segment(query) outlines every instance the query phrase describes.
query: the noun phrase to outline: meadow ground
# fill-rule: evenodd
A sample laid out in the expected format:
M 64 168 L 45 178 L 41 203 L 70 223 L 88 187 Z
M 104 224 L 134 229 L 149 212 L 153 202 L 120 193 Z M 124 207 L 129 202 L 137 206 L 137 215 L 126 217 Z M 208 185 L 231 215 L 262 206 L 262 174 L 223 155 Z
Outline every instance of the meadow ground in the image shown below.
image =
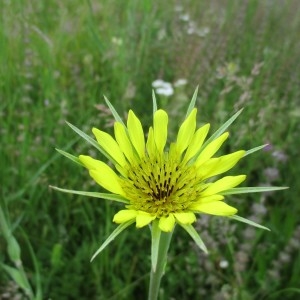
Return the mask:
M 269 143 L 267 148 L 246 158 L 233 170 L 233 174 L 248 174 L 246 186 L 268 185 L 289 186 L 288 190 L 265 194 L 250 194 L 229 198 L 229 202 L 238 207 L 240 215 L 254 220 L 270 228 L 271 233 L 223 218 L 200 216 L 196 226 L 211 253 L 207 257 L 197 249 L 185 232 L 177 228 L 171 246 L 167 268 L 162 284 L 160 299 L 264 300 L 287 299 L 299 299 L 300 257 L 300 200 L 299 120 L 300 116 L 300 6 L 298 0 L 280 1 L 237 0 L 219 1 L 215 0 L 127 1 L 105 0 L 67 1 L 49 0 L 15 1 L 3 0 L 1 6 L 0 47 L 0 89 L 1 137 L 0 176 L 1 180 L 0 217 L 0 299 L 26 299 L 25 292 L 33 299 L 141 299 L 146 297 L 149 278 L 150 260 L 150 237 L 148 229 L 138 230 L 133 226 L 114 241 L 93 263 L 89 262 L 91 256 L 113 229 L 112 217 L 119 207 L 104 200 L 64 194 L 49 189 L 49 185 L 80 190 L 101 190 L 91 180 L 86 171 L 73 164 L 55 151 L 56 147 L 77 155 L 85 153 L 98 155 L 65 124 L 66 119 L 89 134 L 93 126 L 112 132 L 112 116 L 104 105 L 103 94 L 107 96 L 124 118 L 129 108 L 133 108 L 148 128 L 152 108 L 152 83 L 159 78 L 170 84 L 163 90 L 155 88 L 159 105 L 172 115 L 170 127 L 174 137 L 195 87 L 200 86 L 197 101 L 199 125 L 209 122 L 214 130 L 239 109 L 244 107 L 243 113 L 230 128 L 230 138 L 226 145 L 226 153 Z

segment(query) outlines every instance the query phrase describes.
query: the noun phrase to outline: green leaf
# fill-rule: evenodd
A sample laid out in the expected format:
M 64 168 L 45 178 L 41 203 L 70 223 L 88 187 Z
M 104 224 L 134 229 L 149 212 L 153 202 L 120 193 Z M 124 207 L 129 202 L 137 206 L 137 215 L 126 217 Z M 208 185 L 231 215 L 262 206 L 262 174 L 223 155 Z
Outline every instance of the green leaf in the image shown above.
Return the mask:
M 16 264 L 20 263 L 21 259 L 21 250 L 19 244 L 13 235 L 10 235 L 7 239 L 7 243 L 8 243 L 7 247 L 7 251 L 10 258 L 12 262 L 13 262 Z
M 16 269 L 4 264 L 1 264 L 1 266 L 11 277 L 18 285 L 18 286 L 24 290 L 27 295 L 31 295 L 33 294 L 31 288 L 27 279 L 21 270 Z
M 266 187 L 245 187 L 229 189 L 220 193 L 222 195 L 242 194 L 249 193 L 257 193 L 266 192 L 282 190 L 290 188 L 288 187 L 280 187 L 268 186 Z
M 116 121 L 121 123 L 126 127 L 122 119 L 117 112 L 109 100 L 104 96 L 105 101 L 112 113 Z
M 217 138 L 223 133 L 224 133 L 229 126 L 234 122 L 241 113 L 243 110 L 243 108 L 236 113 L 227 121 L 207 140 L 203 145 L 201 148 L 202 149 L 204 149 L 209 143 Z
M 158 225 L 158 220 L 154 220 L 152 223 L 151 232 L 152 236 L 151 253 L 151 257 L 152 271 L 155 272 L 156 272 L 157 263 L 158 259 L 159 246 L 161 234 L 161 231 Z
M 259 146 L 251 149 L 247 151 L 246 152 L 244 155 L 244 157 L 255 152 L 260 150 L 266 147 L 268 144 L 264 144 L 264 145 Z
M 229 218 L 242 222 L 255 227 L 270 231 L 270 229 L 255 222 L 242 217 L 235 215 L 231 215 L 233 216 L 229 216 Z
M 95 252 L 90 261 L 92 262 L 98 254 L 104 250 L 119 234 L 129 226 L 135 222 L 135 219 L 126 222 L 119 225 L 105 241 L 96 252 Z
M 79 159 L 79 158 L 64 151 L 59 149 L 55 148 L 55 150 L 64 156 L 68 158 L 77 164 L 81 165 L 79 166 L 84 166 Z
M 152 90 L 152 94 L 153 106 L 153 116 L 154 114 L 157 110 L 157 103 L 156 96 L 154 90 Z
M 198 92 L 198 86 L 197 86 L 194 93 L 188 108 L 185 118 L 187 118 L 195 106 L 196 101 Z
M 119 195 L 107 193 L 90 192 L 74 190 L 65 189 L 54 186 L 49 186 L 49 187 L 58 191 L 66 193 L 75 194 L 91 197 L 104 199 L 109 200 L 110 200 L 127 204 L 129 203 L 129 200 Z
M 289 288 L 285 288 L 274 292 L 266 296 L 265 300 L 272 299 L 279 299 L 278 296 L 279 294 L 284 293 L 290 295 L 290 293 L 296 293 L 300 294 L 300 289 L 298 288 L 291 287 Z M 285 299 L 286 297 L 281 296 L 280 299 Z
M 5 215 L 3 210 L 2 209 L 1 204 L 0 206 L 0 231 L 3 235 L 6 240 L 8 240 L 11 234 L 11 232 L 8 219 Z
M 72 129 L 79 135 L 89 143 L 102 153 L 104 156 L 115 164 L 117 164 L 117 163 L 102 147 L 98 144 L 96 140 L 95 140 L 85 133 L 75 126 L 70 123 L 66 121 L 66 122 L 71 128 Z
M 34 268 L 35 286 L 35 300 L 42 300 L 43 298 L 42 293 L 43 295 L 42 285 L 42 281 L 40 271 L 40 263 L 37 258 L 33 249 L 28 238 L 28 235 L 22 229 L 22 235 L 26 242 L 31 256 L 33 261 Z
M 188 225 L 180 223 L 178 224 L 186 230 L 186 231 L 192 238 L 195 242 L 199 248 L 207 254 L 208 252 L 208 251 L 203 241 L 195 229 L 191 224 Z

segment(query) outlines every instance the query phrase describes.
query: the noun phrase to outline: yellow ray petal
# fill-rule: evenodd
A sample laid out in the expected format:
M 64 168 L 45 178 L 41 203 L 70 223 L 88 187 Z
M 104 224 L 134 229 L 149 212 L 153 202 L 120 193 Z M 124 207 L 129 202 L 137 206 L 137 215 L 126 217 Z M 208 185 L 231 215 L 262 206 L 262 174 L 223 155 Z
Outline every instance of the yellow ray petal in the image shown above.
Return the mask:
M 153 220 L 157 217 L 143 211 L 138 211 L 138 213 L 136 217 L 136 227 L 139 228 L 143 227 L 147 225 Z
M 136 116 L 132 110 L 130 110 L 128 115 L 127 124 L 130 139 L 134 147 L 138 154 L 140 158 L 144 157 L 145 151 L 145 143 L 144 134 L 141 122 L 140 121 Z
M 179 153 L 180 154 L 187 148 L 191 141 L 195 131 L 196 125 L 196 116 L 197 110 L 198 109 L 194 108 L 189 115 L 185 120 L 180 127 L 178 132 L 176 146 L 177 144 L 177 149 Z
M 237 209 L 231 206 L 230 206 L 222 201 L 214 201 L 216 202 L 212 202 L 195 205 L 194 210 L 200 212 L 215 215 L 224 216 L 228 216 L 233 215 L 237 213 Z
M 118 224 L 123 223 L 136 218 L 137 215 L 137 211 L 135 210 L 131 210 L 127 209 L 125 210 L 121 210 L 117 213 L 114 215 L 113 222 L 117 223 Z
M 212 202 L 219 201 L 224 199 L 224 196 L 222 195 L 218 195 L 214 194 L 214 195 L 207 196 L 205 197 L 201 197 L 195 202 L 191 204 L 188 208 L 188 209 L 193 210 L 195 209 L 193 208 L 199 204 L 207 203 Z
M 242 150 L 240 150 L 233 153 L 216 158 L 213 158 L 208 161 L 201 166 L 201 171 L 202 169 L 201 175 L 203 179 L 207 179 L 207 178 L 221 174 L 227 171 L 235 166 L 238 162 L 244 155 L 246 151 Z
M 89 172 L 91 177 L 100 185 L 104 188 L 113 193 L 125 196 L 125 194 L 119 182 L 119 178 L 117 175 L 110 167 L 103 163 L 102 167 L 95 170 L 93 169 Z
M 228 176 L 224 177 L 213 183 L 206 189 L 201 193 L 201 196 L 206 197 L 204 196 L 209 196 L 234 187 L 238 185 L 246 179 L 246 175 L 240 175 L 236 176 Z
M 125 166 L 126 162 L 125 158 L 117 142 L 107 133 L 100 130 L 96 128 L 93 128 L 92 131 L 101 147 L 121 166 Z
M 90 170 L 94 169 L 95 170 L 99 169 L 101 170 L 103 166 L 103 165 L 107 165 L 101 161 L 95 159 L 89 156 L 84 155 L 80 155 L 79 158 L 79 160 L 83 163 L 86 168 Z
M 226 132 L 221 135 L 221 136 L 214 140 L 205 147 L 198 157 L 196 161 L 196 165 L 199 166 L 201 165 L 213 156 L 219 149 L 227 138 L 228 138 L 229 134 L 230 133 Z
M 154 137 L 153 128 L 151 127 L 150 126 L 149 130 L 146 146 L 147 152 L 151 158 L 152 157 L 156 154 L 156 147 Z
M 194 213 L 192 212 L 183 212 L 181 213 L 174 213 L 175 218 L 181 223 L 186 225 L 187 224 L 191 224 L 196 221 L 196 218 Z
M 162 231 L 167 232 L 171 232 L 173 230 L 175 223 L 175 219 L 173 215 L 174 214 L 169 214 L 169 216 L 167 217 L 161 217 L 159 220 L 159 227 Z
M 197 153 L 200 149 L 208 133 L 210 126 L 210 124 L 206 124 L 197 130 L 194 135 L 189 146 L 188 146 L 184 159 L 185 163 L 186 162 L 192 158 L 193 156 L 197 154 Z
M 132 162 L 134 158 L 134 154 L 131 142 L 130 141 L 126 132 L 124 125 L 118 122 L 115 122 L 114 125 L 114 131 L 116 140 L 121 150 L 124 154 L 128 160 L 128 161 Z
M 154 133 L 154 137 L 155 143 L 157 147 L 157 150 L 161 153 L 163 152 L 165 144 L 166 144 L 167 136 L 168 114 L 165 111 L 160 109 L 161 110 L 156 111 L 154 115 L 153 125 Z

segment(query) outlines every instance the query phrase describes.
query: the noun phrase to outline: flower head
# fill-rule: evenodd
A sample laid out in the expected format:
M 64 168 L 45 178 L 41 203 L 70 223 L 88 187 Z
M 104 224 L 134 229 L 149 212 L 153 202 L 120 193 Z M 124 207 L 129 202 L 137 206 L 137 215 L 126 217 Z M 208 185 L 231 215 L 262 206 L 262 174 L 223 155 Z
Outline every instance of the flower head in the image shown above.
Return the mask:
M 148 136 L 145 142 L 142 124 L 135 114 L 130 109 L 126 126 L 118 121 L 114 126 L 114 137 L 95 128 L 92 130 L 99 144 L 111 157 L 117 172 L 104 163 L 88 156 L 80 155 L 79 159 L 88 170 L 92 178 L 101 186 L 114 194 L 123 196 L 127 201 L 125 208 L 119 211 L 114 217 L 114 222 L 123 223 L 133 219 L 139 228 L 148 224 L 157 218 L 159 222 L 159 228 L 163 231 L 172 231 L 176 222 L 183 224 L 192 224 L 196 219 L 195 213 L 205 213 L 224 216 L 235 215 L 237 209 L 225 203 L 222 192 L 238 185 L 245 180 L 246 175 L 226 176 L 212 183 L 209 178 L 223 173 L 234 166 L 245 154 L 244 149 L 231 154 L 212 158 L 228 137 L 228 132 L 224 133 L 207 144 L 203 144 L 209 129 L 209 123 L 196 130 L 196 116 L 197 110 L 194 108 L 183 122 L 179 129 L 176 141 L 167 146 L 167 140 L 168 114 L 163 110 L 157 110 L 153 117 L 153 126 L 149 128 Z
M 113 221 L 120 225 L 99 249 L 94 256 L 104 249 L 116 236 L 132 223 L 136 223 L 136 227 L 140 228 L 152 223 L 152 235 L 159 234 L 163 232 L 171 232 L 176 224 L 182 226 L 191 236 L 200 248 L 206 251 L 206 247 L 192 225 L 199 213 L 230 217 L 257 227 L 266 228 L 251 221 L 236 215 L 237 209 L 225 202 L 225 195 L 272 190 L 281 188 L 268 187 L 250 188 L 235 188 L 245 180 L 246 175 L 224 176 L 224 173 L 235 166 L 241 158 L 264 147 L 265 145 L 246 151 L 242 149 L 227 155 L 217 155 L 218 151 L 228 138 L 227 128 L 240 114 L 241 110 L 234 115 L 207 139 L 210 125 L 206 124 L 198 129 L 196 120 L 197 110 L 194 106 L 196 98 L 195 92 L 185 118 L 180 126 L 175 140 L 168 143 L 168 126 L 169 118 L 167 112 L 158 108 L 153 94 L 153 125 L 149 128 L 146 140 L 143 127 L 139 119 L 132 110 L 129 111 L 126 125 L 108 100 L 106 101 L 116 119 L 114 126 L 114 136 L 95 128 L 91 129 L 96 139 L 91 138 L 70 123 L 71 128 L 99 150 L 113 163 L 114 169 L 102 161 L 82 154 L 78 158 L 61 150 L 59 152 L 87 168 L 91 177 L 102 187 L 111 193 L 103 193 L 87 192 L 59 189 L 65 192 L 69 192 L 112 200 L 123 203 L 124 207 L 115 214 Z

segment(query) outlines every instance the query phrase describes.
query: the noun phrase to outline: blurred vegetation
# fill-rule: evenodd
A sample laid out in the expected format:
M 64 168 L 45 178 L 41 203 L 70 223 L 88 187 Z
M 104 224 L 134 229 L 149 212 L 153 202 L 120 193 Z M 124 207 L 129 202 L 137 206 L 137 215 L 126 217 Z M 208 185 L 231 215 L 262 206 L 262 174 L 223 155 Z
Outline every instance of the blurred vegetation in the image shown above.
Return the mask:
M 59 155 L 54 148 L 60 148 L 77 155 L 85 153 L 97 155 L 65 125 L 66 119 L 88 133 L 93 126 L 111 131 L 112 117 L 103 105 L 103 94 L 110 99 L 122 117 L 129 108 L 133 108 L 146 125 L 150 124 L 152 83 L 159 78 L 171 84 L 173 91 L 171 96 L 157 95 L 160 106 L 168 110 L 172 116 L 171 128 L 175 134 L 184 112 L 196 86 L 200 86 L 197 103 L 200 124 L 210 122 L 213 130 L 243 106 L 244 112 L 230 129 L 231 135 L 226 151 L 251 148 L 266 143 L 270 144 L 267 150 L 248 156 L 233 172 L 249 174 L 246 185 L 271 185 L 290 186 L 289 190 L 273 194 L 255 195 L 228 199 L 239 208 L 240 215 L 251 218 L 271 228 L 272 232 L 264 232 L 220 218 L 199 217 L 198 230 L 211 252 L 208 258 L 200 253 L 181 229 L 176 230 L 161 291 L 161 299 L 258 299 L 263 300 L 286 299 L 298 299 L 300 270 L 299 244 L 300 236 L 299 172 L 300 62 L 300 6 L 298 0 L 280 1 L 236 0 L 220 1 L 212 0 L 130 1 L 102 0 L 70 1 L 2 0 L 0 32 L 0 123 L 1 137 L 0 176 L 1 180 L 0 217 L 0 299 L 143 299 L 147 293 L 150 263 L 150 237 L 147 229 L 137 230 L 132 226 L 91 264 L 89 258 L 114 228 L 112 217 L 119 207 L 103 200 L 61 194 L 47 188 L 51 184 L 66 188 L 84 190 L 99 190 L 85 171 Z M 179 79 L 186 79 L 186 84 L 179 85 Z

